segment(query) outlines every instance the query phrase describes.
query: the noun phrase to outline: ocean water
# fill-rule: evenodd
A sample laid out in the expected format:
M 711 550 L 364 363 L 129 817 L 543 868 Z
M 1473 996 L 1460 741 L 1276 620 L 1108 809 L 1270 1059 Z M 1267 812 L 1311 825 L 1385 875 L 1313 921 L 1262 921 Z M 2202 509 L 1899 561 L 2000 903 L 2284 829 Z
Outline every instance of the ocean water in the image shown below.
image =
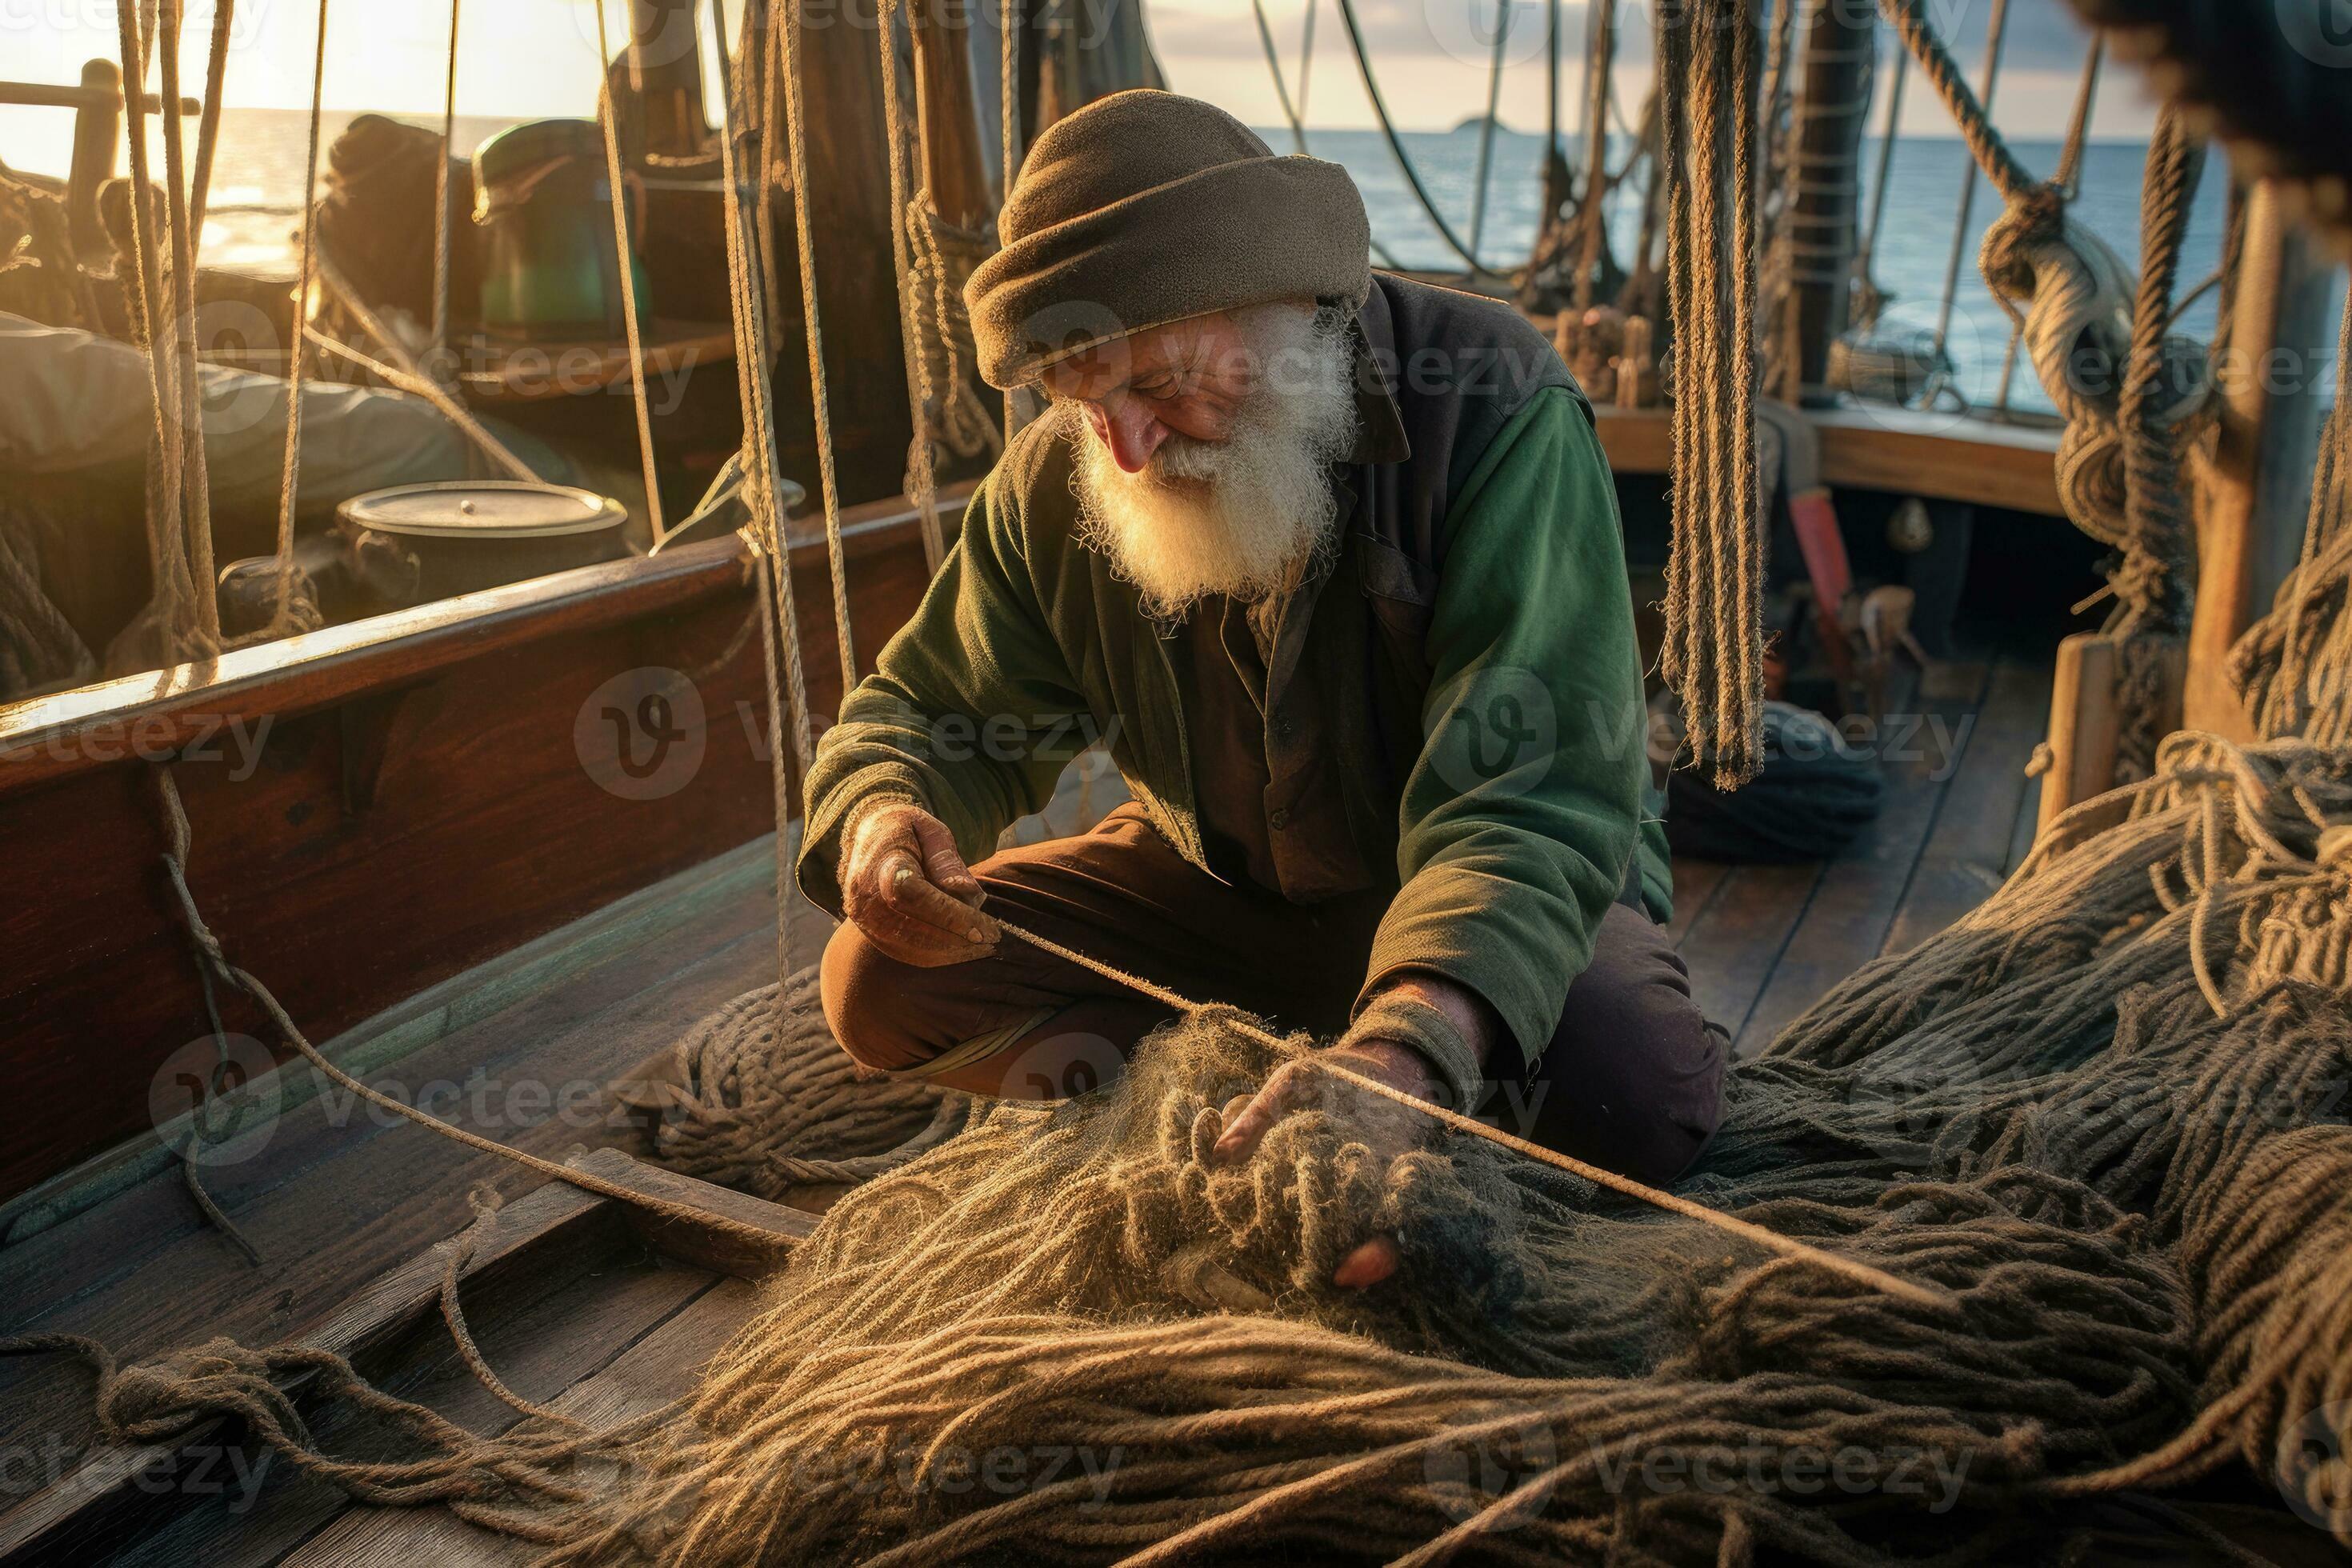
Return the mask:
M 308 117 L 299 111 L 230 109 L 225 114 L 203 254 L 211 264 L 290 274 L 295 261 L 291 237 L 302 177 Z M 1937 319 L 1969 157 L 1958 140 L 1913 138 L 1897 144 L 1874 270 L 1880 285 L 1893 296 L 1885 323 L 1932 331 Z M 1364 195 L 1375 236 L 1405 266 L 1444 269 L 1459 264 L 1412 194 L 1387 143 L 1376 131 L 1309 130 L 1308 151 L 1348 167 Z M 1999 211 L 1999 199 L 1979 180 L 1969 217 L 1949 342 L 1961 388 L 1974 403 L 1990 404 L 1997 398 L 2010 322 L 1985 289 L 1974 266 L 1978 242 Z M 1506 269 L 1525 258 L 1536 228 L 1542 137 L 1499 128 L 1495 138 L 1480 256 L 1488 266 Z M 2074 214 L 2132 261 L 2137 256 L 2143 144 L 2099 141 L 2088 146 Z M 1406 132 L 1401 140 L 1424 186 L 1456 233 L 1467 237 L 1475 201 L 1478 137 L 1475 123 L 1445 132 Z M 2226 164 L 2218 154 L 2210 160 L 2192 213 L 2181 270 L 2182 289 L 2193 288 L 2218 266 L 2225 215 Z M 61 172 L 70 143 L 50 145 L 64 117 L 43 110 L 39 121 L 0 117 L 0 160 L 44 172 Z M 1628 258 L 1639 229 L 1638 194 L 1628 191 L 1612 211 L 1611 227 L 1619 258 Z M 2029 370 L 2021 367 L 2010 392 L 2013 407 L 2042 412 L 2051 407 Z M 467 153 L 509 121 L 461 116 L 456 142 Z M 2053 170 L 2061 150 L 2055 142 L 2011 143 L 2029 168 Z M 2213 329 L 2214 300 L 2210 292 L 2183 313 L 2182 330 L 2203 338 Z M 1287 130 L 1264 129 L 1269 143 L 1286 152 L 1292 143 Z M 330 141 L 351 117 L 330 116 L 325 130 Z M 1866 159 L 1864 214 L 1874 195 Z M 1618 138 L 1610 161 L 1620 163 L 1625 149 Z M 37 122 L 40 137 L 18 135 Z

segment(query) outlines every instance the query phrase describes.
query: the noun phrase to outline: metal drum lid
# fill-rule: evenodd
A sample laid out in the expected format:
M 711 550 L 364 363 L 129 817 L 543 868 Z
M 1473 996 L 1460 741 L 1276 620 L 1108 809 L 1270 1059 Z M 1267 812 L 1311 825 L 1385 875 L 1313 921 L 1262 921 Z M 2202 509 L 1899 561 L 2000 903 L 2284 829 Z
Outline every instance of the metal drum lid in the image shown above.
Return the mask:
M 625 521 L 626 510 L 617 500 L 578 488 L 525 481 L 461 480 L 410 484 L 363 493 L 343 501 L 337 513 L 349 524 L 380 531 L 415 536 L 456 537 L 541 538 L 583 533 L 615 527 Z

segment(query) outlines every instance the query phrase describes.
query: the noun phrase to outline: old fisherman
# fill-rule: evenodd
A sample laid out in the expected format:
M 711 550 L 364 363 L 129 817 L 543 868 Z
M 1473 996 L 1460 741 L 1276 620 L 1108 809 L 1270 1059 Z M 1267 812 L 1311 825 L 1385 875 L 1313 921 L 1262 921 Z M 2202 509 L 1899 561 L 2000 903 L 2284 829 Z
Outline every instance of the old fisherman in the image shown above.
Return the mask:
M 845 919 L 822 959 L 824 1009 L 841 1046 L 866 1067 L 987 1093 L 1049 1099 L 1088 1087 L 1171 1016 L 1165 1005 L 1003 932 L 1001 920 L 1192 999 L 1230 1003 L 1332 1043 L 1320 1057 L 1652 1183 L 1683 1171 L 1717 1126 L 1726 1038 L 1702 1016 L 1663 928 L 1670 887 L 1662 833 L 1643 814 L 1647 758 L 1641 666 L 1612 479 L 1584 397 L 1544 338 L 1505 304 L 1370 270 L 1366 209 L 1339 165 L 1271 150 L 1231 115 L 1178 94 L 1128 90 L 1079 110 L 1036 140 L 1001 216 L 1002 249 L 974 270 L 966 291 L 982 374 L 999 388 L 1034 387 L 1047 400 L 977 491 L 942 571 L 824 735 L 808 781 L 801 886 Z M 1077 742 L 1104 739 L 1133 797 L 1083 837 L 1003 848 L 1003 831 L 1045 803 Z M 1217 1158 L 1246 1159 L 1268 1126 L 1318 1091 L 1312 1069 L 1295 1062 L 1228 1115 Z M 1375 1237 L 1340 1265 L 1339 1284 L 1368 1285 L 1394 1270 L 1393 1245 Z

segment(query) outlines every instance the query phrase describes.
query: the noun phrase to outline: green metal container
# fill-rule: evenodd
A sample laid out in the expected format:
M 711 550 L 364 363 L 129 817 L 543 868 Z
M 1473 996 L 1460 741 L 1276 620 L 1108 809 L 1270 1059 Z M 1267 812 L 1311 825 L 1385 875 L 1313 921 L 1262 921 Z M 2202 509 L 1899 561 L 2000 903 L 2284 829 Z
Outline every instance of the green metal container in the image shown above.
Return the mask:
M 625 331 L 603 133 L 594 121 L 550 120 L 513 126 L 483 142 L 474 156 L 475 220 L 485 230 L 480 317 L 485 331 L 499 337 L 541 342 L 618 340 Z M 651 308 L 645 271 L 632 247 L 629 273 L 640 321 L 651 321 Z

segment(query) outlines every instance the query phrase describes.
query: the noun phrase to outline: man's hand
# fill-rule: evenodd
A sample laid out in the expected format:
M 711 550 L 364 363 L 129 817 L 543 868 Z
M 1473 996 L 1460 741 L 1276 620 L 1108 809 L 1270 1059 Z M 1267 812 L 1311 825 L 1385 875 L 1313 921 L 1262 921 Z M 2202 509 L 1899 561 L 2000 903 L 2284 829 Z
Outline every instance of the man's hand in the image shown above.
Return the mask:
M 846 917 L 887 956 L 913 965 L 933 967 L 971 961 L 992 952 L 1000 933 L 994 921 L 979 910 L 985 893 L 957 851 L 950 829 L 929 813 L 910 803 L 894 802 L 872 807 L 855 817 L 843 855 L 839 878 Z
M 1284 1116 L 1314 1105 L 1346 1105 L 1355 1134 L 1378 1156 L 1391 1160 L 1417 1147 L 1433 1128 L 1431 1118 L 1318 1068 L 1329 1063 L 1433 1103 L 1446 1104 L 1446 1093 L 1431 1059 L 1409 1043 L 1367 1032 L 1342 1044 L 1283 1065 L 1254 1097 L 1239 1098 L 1223 1108 L 1224 1129 L 1211 1155 L 1221 1163 L 1241 1163 L 1253 1155 L 1267 1131 Z M 1451 1022 L 1477 1062 L 1485 1063 L 1495 1042 L 1507 1037 L 1500 1018 L 1478 994 L 1434 972 L 1401 973 L 1381 996 L 1401 995 L 1437 1009 Z M 1392 1276 L 1400 1259 L 1392 1237 L 1376 1236 L 1354 1248 L 1335 1271 L 1332 1283 L 1345 1289 L 1362 1289 Z
M 1277 1070 L 1254 1097 L 1231 1102 L 1224 1109 L 1224 1129 L 1211 1154 L 1219 1163 L 1238 1163 L 1251 1157 L 1268 1131 L 1284 1117 L 1314 1105 L 1346 1105 L 1353 1130 L 1381 1160 L 1392 1159 L 1417 1147 L 1430 1127 L 1424 1117 L 1323 1070 L 1328 1066 L 1340 1067 L 1424 1100 L 1434 1100 L 1440 1091 L 1427 1060 L 1411 1047 L 1387 1039 L 1366 1039 L 1292 1060 Z M 1381 1234 L 1356 1247 L 1334 1271 L 1333 1284 L 1344 1289 L 1364 1289 L 1391 1276 L 1400 1259 L 1394 1239 Z

